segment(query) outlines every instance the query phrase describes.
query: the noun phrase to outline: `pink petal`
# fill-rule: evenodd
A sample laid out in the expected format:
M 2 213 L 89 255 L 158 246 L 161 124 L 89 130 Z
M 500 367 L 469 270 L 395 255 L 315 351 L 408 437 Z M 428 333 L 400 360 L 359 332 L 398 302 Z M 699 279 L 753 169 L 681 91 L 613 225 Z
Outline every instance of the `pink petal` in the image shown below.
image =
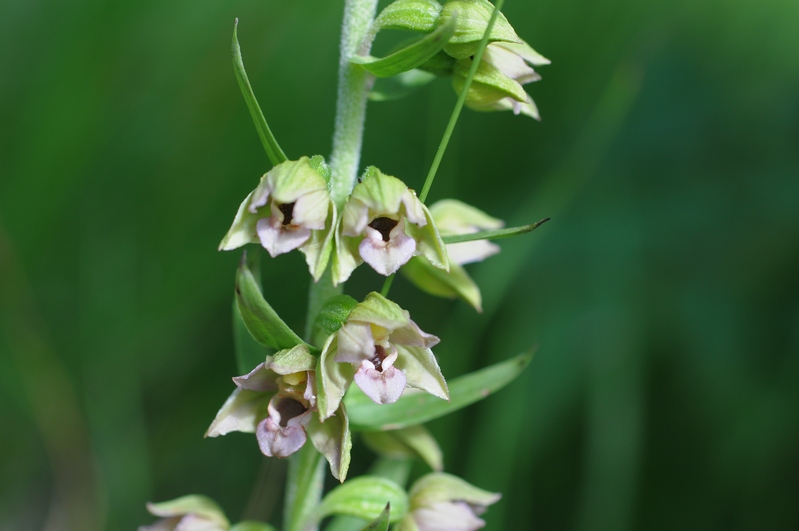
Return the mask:
M 298 248 L 309 239 L 311 233 L 310 229 L 303 227 L 283 226 L 278 218 L 277 217 L 259 219 L 257 223 L 256 228 L 259 238 L 263 247 L 267 249 L 270 255 L 274 257 Z
M 293 426 L 281 427 L 269 417 L 260 422 L 256 430 L 256 435 L 260 449 L 264 455 L 272 457 L 285 458 L 299 450 L 305 444 L 307 437 L 303 426 Z
M 426 348 L 431 348 L 439 343 L 440 339 L 436 336 L 422 331 L 414 321 L 410 320 L 409 325 L 393 331 L 389 337 L 389 341 L 394 344 L 406 346 L 414 346 Z
M 276 374 L 266 369 L 264 362 L 257 366 L 248 374 L 241 376 L 233 377 L 233 382 L 241 389 L 261 392 L 276 391 L 278 388 L 276 381 Z
M 387 276 L 394 273 L 412 258 L 416 249 L 416 241 L 403 232 L 404 223 L 402 219 L 399 224 L 391 231 L 389 242 L 384 242 L 380 232 L 370 227 L 366 226 L 367 237 L 362 240 L 359 246 L 359 253 L 365 262 L 369 264 L 374 270 L 383 275 Z
M 378 404 L 394 403 L 399 399 L 403 392 L 406 384 L 406 378 L 403 372 L 393 367 L 384 368 L 382 372 L 375 369 L 374 365 L 368 361 L 363 361 L 360 367 L 353 377 L 359 388 L 371 399 Z
M 476 516 L 468 504 L 461 502 L 437 502 L 428 506 L 417 508 L 412 513 L 420 531 L 473 531 L 485 527 L 485 522 Z
M 367 323 L 353 321 L 345 323 L 338 332 L 338 344 L 335 361 L 340 362 L 357 363 L 371 359 L 375 356 L 375 341 L 373 337 L 370 325 Z

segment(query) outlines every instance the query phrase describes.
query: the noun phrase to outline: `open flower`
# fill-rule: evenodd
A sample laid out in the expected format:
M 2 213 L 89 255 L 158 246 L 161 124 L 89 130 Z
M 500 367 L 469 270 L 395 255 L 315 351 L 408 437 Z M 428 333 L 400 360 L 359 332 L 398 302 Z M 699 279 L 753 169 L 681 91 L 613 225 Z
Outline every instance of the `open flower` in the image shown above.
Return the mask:
M 448 266 L 445 250 L 429 211 L 406 185 L 395 177 L 384 174 L 375 167 L 369 167 L 360 183 L 355 186 L 349 199 L 343 210 L 340 229 L 336 235 L 336 252 L 333 265 L 333 280 L 335 284 L 345 281 L 363 260 L 379 273 L 387 276 L 394 273 L 415 255 L 424 255 L 436 267 L 447 270 Z
M 392 403 L 398 400 L 407 386 L 415 387 L 445 400 L 449 399 L 447 385 L 430 348 L 440 342 L 437 337 L 424 332 L 411 320 L 407 311 L 377 293 L 370 293 L 363 302 L 353 308 L 339 330 L 328 338 L 319 361 L 320 389 L 318 400 L 320 417 L 324 419 L 336 411 L 348 387 L 353 381 L 370 399 L 379 404 Z
M 475 240 L 468 242 L 453 243 L 446 245 L 450 266 L 450 272 L 440 271 L 422 257 L 415 257 L 402 269 L 402 273 L 418 287 L 424 291 L 433 295 L 451 298 L 460 297 L 473 306 L 478 311 L 482 311 L 480 289 L 461 265 L 480 261 L 501 251 L 499 246 L 487 240 Z M 503 221 L 488 215 L 476 208 L 456 200 L 446 199 L 431 205 L 430 211 L 442 236 L 473 234 L 480 231 L 498 229 L 504 225 Z
M 313 446 L 328 459 L 333 476 L 343 481 L 349 464 L 351 443 L 346 413 L 342 407 L 337 407 L 323 425 L 313 413 L 316 409 L 316 358 L 310 354 L 306 345 L 299 345 L 268 357 L 248 374 L 232 378 L 237 387 L 222 407 L 205 435 L 215 437 L 235 431 L 255 433 L 261 451 L 266 456 L 284 458 L 298 451 L 310 436 Z
M 332 230 L 335 220 L 335 208 L 328 191 L 324 174 L 327 170 L 321 157 L 303 157 L 296 161 L 287 161 L 279 164 L 262 177 L 260 183 L 241 204 L 231 227 L 219 246 L 219 250 L 232 250 L 248 243 L 260 243 L 273 257 L 299 248 L 306 256 L 306 260 L 315 279 L 319 278 L 327 265 L 332 244 Z
M 478 517 L 487 507 L 500 499 L 501 495 L 476 488 L 458 477 L 444 473 L 432 473 L 422 477 L 416 481 L 409 492 L 410 504 L 409 513 L 400 521 L 399 531 L 472 531 L 485 527 L 485 522 Z

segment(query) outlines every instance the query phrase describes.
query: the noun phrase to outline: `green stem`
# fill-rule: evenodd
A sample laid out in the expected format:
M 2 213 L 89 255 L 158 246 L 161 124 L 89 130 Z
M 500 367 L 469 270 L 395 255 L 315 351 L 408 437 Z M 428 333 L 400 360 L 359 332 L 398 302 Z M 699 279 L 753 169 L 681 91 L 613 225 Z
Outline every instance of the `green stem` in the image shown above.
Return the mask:
M 346 0 L 345 4 L 340 49 L 339 78 L 333 147 L 329 162 L 332 169 L 331 194 L 339 211 L 356 183 L 360 160 L 366 111 L 367 96 L 370 88 L 371 77 L 361 66 L 350 64 L 349 59 L 354 55 L 367 53 L 371 45 L 371 39 L 366 38 L 374 18 L 378 0 Z
M 470 70 L 460 93 L 456 104 L 435 156 L 419 197 L 422 202 L 425 202 L 430 189 L 459 117 L 461 111 L 464 105 L 473 78 L 481 60 L 489 39 L 490 34 L 496 19 L 504 3 L 504 0 L 497 0 L 493 11 L 482 40 L 474 56 Z

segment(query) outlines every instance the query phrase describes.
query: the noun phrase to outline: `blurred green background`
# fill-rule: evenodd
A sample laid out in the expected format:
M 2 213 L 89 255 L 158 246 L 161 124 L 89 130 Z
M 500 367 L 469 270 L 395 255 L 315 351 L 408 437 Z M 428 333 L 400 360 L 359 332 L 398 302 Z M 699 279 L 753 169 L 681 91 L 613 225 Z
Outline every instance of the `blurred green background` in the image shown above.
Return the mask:
M 799 3 L 793 0 L 647 0 L 530 2 L 509 0 L 503 10 L 520 35 L 554 62 L 529 89 L 544 116 L 541 123 L 509 114 L 464 112 L 430 198 L 458 197 L 516 225 L 551 216 L 553 221 L 528 236 L 503 242 L 501 255 L 469 268 L 483 289 L 485 312 L 479 316 L 460 302 L 430 299 L 399 278 L 391 294 L 423 327 L 443 338 L 436 350 L 445 374 L 451 377 L 515 355 L 537 343 L 539 352 L 523 376 L 502 392 L 456 415 L 430 424 L 445 450 L 447 469 L 505 497 L 487 513 L 488 529 L 799 529 L 799 86 Z M 218 499 L 232 519 L 265 515 L 279 500 L 271 489 L 250 494 L 259 469 L 279 478 L 282 464 L 263 464 L 253 437 L 239 434 L 204 440 L 201 436 L 230 390 L 235 369 L 230 318 L 234 269 L 240 254 L 215 252 L 239 203 L 269 166 L 233 76 L 229 46 L 235 16 L 250 81 L 288 157 L 330 152 L 342 0 L 2 1 L 0 9 L 0 530 L 128 530 L 152 521 L 143 504 L 198 491 Z M 456 97 L 445 79 L 403 101 L 370 104 L 363 160 L 420 188 Z M 308 279 L 301 255 L 263 260 L 266 296 L 290 324 L 302 330 Z M 347 290 L 357 297 L 380 286 L 380 278 L 361 268 Z

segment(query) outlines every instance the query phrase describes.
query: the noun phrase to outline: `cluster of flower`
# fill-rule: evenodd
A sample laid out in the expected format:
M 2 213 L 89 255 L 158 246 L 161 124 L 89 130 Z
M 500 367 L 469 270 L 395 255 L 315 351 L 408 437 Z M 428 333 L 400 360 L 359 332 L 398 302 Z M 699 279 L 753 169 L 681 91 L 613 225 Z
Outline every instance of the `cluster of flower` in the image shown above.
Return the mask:
M 389 276 L 400 271 L 419 288 L 436 296 L 460 297 L 481 312 L 481 292 L 462 266 L 496 254 L 500 248 L 486 240 L 446 244 L 443 238 L 502 228 L 503 222 L 459 201 L 447 199 L 427 207 L 406 184 L 374 167 L 368 167 L 346 199 L 338 200 L 331 195 L 331 170 L 319 155 L 281 162 L 272 168 L 240 205 L 232 225 L 218 249 L 232 250 L 251 243 L 262 245 L 273 257 L 298 249 L 304 254 L 311 275 L 317 282 L 327 271 L 334 287 L 345 282 L 364 261 L 379 274 Z M 361 303 L 350 299 L 339 309 L 337 321 L 310 345 L 297 338 L 244 375 L 232 378 L 236 387 L 205 434 L 214 437 L 237 431 L 254 433 L 263 455 L 284 458 L 296 453 L 308 440 L 327 459 L 332 475 L 343 482 L 349 466 L 351 442 L 344 398 L 353 382 L 375 404 L 395 404 L 408 386 L 449 401 L 449 389 L 431 349 L 440 339 L 421 330 L 406 311 L 379 293 L 370 293 Z M 462 92 L 495 7 L 486 0 L 449 0 L 443 6 L 434 0 L 395 0 L 375 20 L 366 39 L 371 40 L 382 29 L 403 29 L 446 38 L 426 52 L 414 44 L 392 58 L 406 72 L 411 68 L 439 76 L 451 76 L 456 92 Z M 465 98 L 465 105 L 477 110 L 510 110 L 539 119 L 536 105 L 521 85 L 541 79 L 532 67 L 550 63 L 518 37 L 503 15 L 499 12 Z M 409 509 L 400 522 L 401 530 L 477 529 L 485 524 L 477 515 L 500 495 L 483 491 L 438 470 L 419 479 L 409 491 Z M 166 518 L 158 529 L 232 529 L 214 503 L 196 496 L 148 507 L 154 514 Z M 361 56 L 352 60 L 379 77 L 397 75 L 390 61 Z

